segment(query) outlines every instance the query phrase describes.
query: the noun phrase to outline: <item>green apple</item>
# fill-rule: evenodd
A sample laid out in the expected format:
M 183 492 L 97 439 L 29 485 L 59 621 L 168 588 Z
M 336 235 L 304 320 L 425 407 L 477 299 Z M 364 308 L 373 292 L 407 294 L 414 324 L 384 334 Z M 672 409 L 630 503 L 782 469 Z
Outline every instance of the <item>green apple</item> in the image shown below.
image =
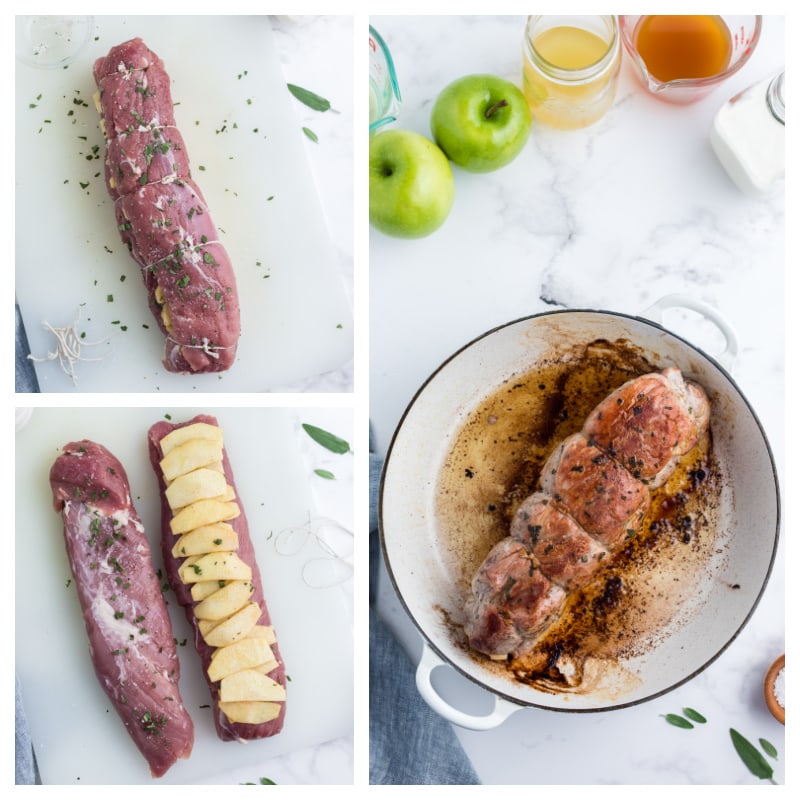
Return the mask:
M 453 81 L 439 95 L 434 104 L 431 117 L 431 128 L 434 139 L 451 161 L 468 171 L 475 172 L 493 171 L 510 163 L 522 150 L 528 138 L 531 126 L 531 113 L 527 101 L 518 87 L 503 78 L 486 74 L 472 74 Z
M 429 138 L 410 130 L 390 129 L 373 136 L 369 144 L 369 222 L 377 229 L 389 235 L 404 238 L 421 238 L 432 233 L 442 225 L 451 210 L 454 197 L 454 180 L 449 160 Z

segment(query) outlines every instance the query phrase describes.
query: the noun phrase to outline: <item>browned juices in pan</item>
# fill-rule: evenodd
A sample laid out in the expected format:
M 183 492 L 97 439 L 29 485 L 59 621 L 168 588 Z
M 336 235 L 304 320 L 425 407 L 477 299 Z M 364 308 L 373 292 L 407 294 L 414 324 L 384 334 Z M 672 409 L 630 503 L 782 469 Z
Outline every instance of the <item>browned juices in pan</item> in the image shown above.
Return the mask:
M 511 520 L 519 504 L 537 488 L 542 466 L 555 445 L 581 427 L 596 404 L 632 377 L 658 369 L 622 343 L 595 342 L 571 359 L 550 363 L 510 378 L 481 403 L 458 431 L 441 472 L 437 496 L 437 525 L 445 542 L 451 577 L 467 597 L 472 576 L 492 546 L 508 535 Z M 589 657 L 614 662 L 641 654 L 699 594 L 716 544 L 715 512 L 720 489 L 711 438 L 708 432 L 687 455 L 664 486 L 653 491 L 642 529 L 589 585 L 571 594 L 561 615 L 532 652 L 520 659 L 495 662 L 493 669 L 506 670 L 515 680 L 536 685 L 540 690 L 559 691 L 562 677 L 554 665 L 564 654 L 579 666 Z M 455 619 L 450 619 L 454 637 L 464 636 Z M 486 665 L 493 663 L 474 653 Z

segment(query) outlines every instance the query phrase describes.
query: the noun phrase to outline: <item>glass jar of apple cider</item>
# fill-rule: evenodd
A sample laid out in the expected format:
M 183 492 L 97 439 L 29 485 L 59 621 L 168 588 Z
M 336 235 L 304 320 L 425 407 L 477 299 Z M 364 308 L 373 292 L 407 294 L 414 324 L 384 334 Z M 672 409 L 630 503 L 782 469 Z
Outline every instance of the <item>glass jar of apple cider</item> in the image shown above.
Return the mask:
M 563 129 L 581 128 L 596 122 L 608 111 L 614 99 L 621 64 L 621 48 L 617 16 L 597 16 L 566 15 L 562 16 L 528 16 L 523 45 L 523 91 L 528 101 L 534 119 L 547 125 Z

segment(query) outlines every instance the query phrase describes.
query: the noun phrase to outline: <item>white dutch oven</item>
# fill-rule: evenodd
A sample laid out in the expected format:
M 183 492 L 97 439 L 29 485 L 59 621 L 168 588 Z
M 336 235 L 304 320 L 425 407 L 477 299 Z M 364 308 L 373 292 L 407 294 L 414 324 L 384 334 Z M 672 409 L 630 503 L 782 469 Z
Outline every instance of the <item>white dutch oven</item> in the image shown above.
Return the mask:
M 417 671 L 417 687 L 432 709 L 455 724 L 478 731 L 496 727 L 519 708 L 530 706 L 560 711 L 602 711 L 640 703 L 671 690 L 701 672 L 727 648 L 750 618 L 768 581 L 777 548 L 780 523 L 779 487 L 772 453 L 759 420 L 729 374 L 738 348 L 733 330 L 715 310 L 686 296 L 669 296 L 645 311 L 646 318 L 595 310 L 567 310 L 531 316 L 489 331 L 454 354 L 427 380 L 410 403 L 394 435 L 384 464 L 379 507 L 382 546 L 388 571 L 403 605 L 423 636 L 424 649 Z M 462 646 L 445 617 L 459 618 L 465 590 L 453 574 L 436 524 L 435 499 L 439 471 L 456 432 L 473 409 L 507 379 L 597 339 L 630 341 L 649 361 L 661 368 L 673 365 L 706 389 L 712 401 L 712 426 L 715 454 L 726 480 L 718 517 L 724 554 L 713 567 L 696 608 L 643 655 L 624 665 L 639 678 L 638 686 L 621 699 L 589 694 L 548 693 L 509 678 L 503 670 L 492 670 Z M 476 716 L 458 710 L 440 696 L 430 679 L 434 669 L 446 663 L 494 695 L 494 708 L 488 715 Z M 725 338 L 725 351 L 714 359 L 660 325 L 665 310 L 675 306 L 693 309 L 715 325 Z

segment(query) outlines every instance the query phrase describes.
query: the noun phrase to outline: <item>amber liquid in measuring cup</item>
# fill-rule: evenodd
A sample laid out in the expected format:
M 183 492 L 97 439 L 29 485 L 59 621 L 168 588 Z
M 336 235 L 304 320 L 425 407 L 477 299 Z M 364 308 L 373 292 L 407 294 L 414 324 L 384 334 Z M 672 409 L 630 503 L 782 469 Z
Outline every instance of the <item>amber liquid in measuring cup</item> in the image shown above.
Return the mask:
M 683 79 L 699 79 L 713 77 L 721 73 L 728 67 L 733 49 L 730 31 L 722 18 L 716 15 L 652 15 L 642 17 L 636 28 L 634 36 L 635 47 L 651 76 L 663 83 Z

